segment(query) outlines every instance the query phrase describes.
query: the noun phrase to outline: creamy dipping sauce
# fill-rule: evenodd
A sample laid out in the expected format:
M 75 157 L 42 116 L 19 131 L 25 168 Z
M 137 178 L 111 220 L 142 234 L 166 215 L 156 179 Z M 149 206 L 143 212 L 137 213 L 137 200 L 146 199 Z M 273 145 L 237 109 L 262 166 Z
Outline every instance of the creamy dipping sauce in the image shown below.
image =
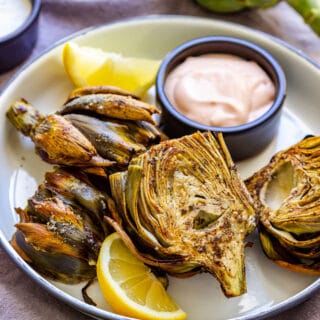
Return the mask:
M 26 20 L 31 12 L 32 6 L 30 0 L 0 0 L 0 38 L 5 36 L 13 32 L 21 26 Z
M 223 127 L 235 126 L 249 122 L 259 117 L 267 111 L 271 106 L 275 98 L 275 88 L 274 84 L 264 70 L 255 61 L 248 61 L 236 56 L 228 54 L 207 54 L 195 57 L 189 57 L 182 63 L 169 73 L 165 83 L 165 92 L 170 102 L 181 114 L 194 121 L 205 125 Z

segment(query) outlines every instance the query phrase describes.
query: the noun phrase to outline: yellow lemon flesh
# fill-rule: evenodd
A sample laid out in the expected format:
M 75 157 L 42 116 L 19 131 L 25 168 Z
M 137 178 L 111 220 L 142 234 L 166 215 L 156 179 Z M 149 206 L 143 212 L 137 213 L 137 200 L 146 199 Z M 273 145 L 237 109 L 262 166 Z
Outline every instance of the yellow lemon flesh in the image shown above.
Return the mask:
M 100 49 L 86 46 L 81 46 L 73 42 L 68 42 L 63 46 L 62 56 L 63 64 L 67 73 L 73 82 L 78 87 L 86 86 L 107 85 L 116 86 L 129 91 L 138 96 L 142 97 L 154 83 L 158 69 L 160 64 L 160 60 L 143 59 L 130 57 L 125 57 L 118 53 L 110 52 L 106 52 Z
M 165 319 L 170 320 L 186 318 L 186 314 L 171 298 L 161 283 L 155 276 L 148 267 L 131 253 L 117 233 L 113 233 L 106 238 L 103 243 L 99 255 L 97 266 L 97 273 L 98 281 L 105 299 L 114 311 L 119 314 L 140 319 L 160 320 Z

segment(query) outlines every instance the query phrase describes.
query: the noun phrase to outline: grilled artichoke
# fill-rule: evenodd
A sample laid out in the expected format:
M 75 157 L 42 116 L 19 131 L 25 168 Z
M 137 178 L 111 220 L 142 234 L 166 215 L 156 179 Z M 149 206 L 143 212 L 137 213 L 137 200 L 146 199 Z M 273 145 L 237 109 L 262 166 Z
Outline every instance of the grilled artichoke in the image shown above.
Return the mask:
M 28 200 L 28 204 L 25 209 L 16 208 L 21 220 L 16 226 L 17 230 L 12 239 L 11 244 L 21 256 L 25 260 L 40 273 L 53 279 L 68 283 L 75 283 L 95 277 L 96 271 L 95 267 L 101 243 L 109 232 L 108 226 L 103 218 L 107 211 L 107 195 L 62 169 L 58 169 L 53 172 L 47 173 L 45 181 L 39 186 L 35 194 Z
M 164 141 L 131 160 L 127 171 L 115 173 L 109 177 L 114 203 L 109 201 L 112 218 L 105 217 L 121 235 L 123 239 L 135 254 L 147 264 L 158 267 L 173 275 L 188 276 L 202 271 L 211 273 L 219 280 L 226 297 L 242 295 L 246 290 L 244 254 L 245 237 L 255 229 L 255 214 L 250 196 L 238 174 L 221 135 L 214 136 L 210 133 L 198 133 L 173 140 Z
M 78 97 L 90 94 L 97 94 L 101 93 L 106 94 L 114 94 L 131 97 L 135 99 L 140 100 L 140 98 L 132 93 L 124 89 L 118 87 L 106 85 L 102 86 L 89 86 L 79 87 L 73 90 L 69 95 L 67 100 L 65 104 L 75 98 Z
M 256 173 L 245 182 L 252 196 L 260 218 L 259 229 L 261 244 L 266 255 L 278 264 L 291 270 L 306 273 L 320 275 L 320 137 L 309 137 L 287 149 L 278 153 L 271 159 L 270 163 Z
M 166 138 L 154 124 L 152 115 L 159 112 L 157 108 L 126 94 L 130 93 L 111 87 L 86 87 L 72 92 L 62 109 L 55 114 L 43 115 L 24 99 L 19 100 L 12 104 L 7 112 L 7 117 L 17 130 L 30 137 L 35 144 L 37 153 L 48 163 L 69 166 L 77 166 L 88 172 L 103 175 L 107 172 L 126 169 L 131 158 L 135 155 L 143 152 L 151 145 L 157 143 L 161 140 Z
M 268 8 L 275 5 L 280 1 L 278 0 L 195 0 L 198 4 L 212 11 L 222 13 L 231 13 L 240 11 L 249 8 Z
M 12 124 L 25 135 L 30 137 L 35 144 L 36 150 L 43 160 L 49 163 L 72 166 L 82 166 L 86 167 L 95 166 L 109 166 L 114 165 L 112 161 L 105 159 L 98 155 L 94 147 L 86 137 L 67 120 L 60 115 L 52 114 L 45 116 L 41 115 L 35 108 L 24 99 L 21 99 L 12 104 L 6 115 Z

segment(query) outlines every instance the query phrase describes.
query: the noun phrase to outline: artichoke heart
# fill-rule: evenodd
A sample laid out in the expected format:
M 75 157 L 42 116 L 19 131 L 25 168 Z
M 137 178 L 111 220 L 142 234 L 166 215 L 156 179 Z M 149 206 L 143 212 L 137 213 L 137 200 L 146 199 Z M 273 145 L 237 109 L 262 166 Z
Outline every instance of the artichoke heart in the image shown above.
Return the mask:
M 20 222 L 15 225 L 17 229 L 11 241 L 12 245 L 21 256 L 25 260 L 40 273 L 55 280 L 67 283 L 75 283 L 85 280 L 94 278 L 96 274 L 95 266 L 102 241 L 109 232 L 108 226 L 102 217 L 107 213 L 107 196 L 92 186 L 84 182 L 62 169 L 56 169 L 55 171 L 47 173 L 45 181 L 40 185 L 34 195 L 29 199 L 25 209 L 15 208 L 20 217 Z
M 260 219 L 259 228 L 260 239 L 264 251 L 267 256 L 278 264 L 297 272 L 320 275 L 320 137 L 309 137 L 287 149 L 276 154 L 267 165 L 246 180 L 247 187 L 253 198 Z
M 244 253 L 245 237 L 255 229 L 255 213 L 249 194 L 234 165 L 221 134 L 202 133 L 198 132 L 192 135 L 173 140 L 164 141 L 152 147 L 146 152 L 131 160 L 127 171 L 110 175 L 111 191 L 114 203 L 109 204 L 112 218 L 106 218 L 120 234 L 129 247 L 146 263 L 160 268 L 175 276 L 188 276 L 198 272 L 209 272 L 217 278 L 226 296 L 237 296 L 246 292 L 245 268 Z

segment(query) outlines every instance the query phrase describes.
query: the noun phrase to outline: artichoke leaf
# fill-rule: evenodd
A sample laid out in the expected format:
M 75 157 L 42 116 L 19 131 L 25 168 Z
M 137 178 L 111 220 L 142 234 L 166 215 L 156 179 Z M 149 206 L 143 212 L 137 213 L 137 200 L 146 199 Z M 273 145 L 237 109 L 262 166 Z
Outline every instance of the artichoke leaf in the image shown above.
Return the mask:
M 269 233 L 264 230 L 260 230 L 259 235 L 263 250 L 267 257 L 273 261 L 280 266 L 291 270 L 291 271 L 303 273 L 313 275 L 319 275 L 320 266 L 319 262 L 310 262 L 309 257 L 300 253 L 289 250 L 275 238 Z M 319 251 L 318 256 L 319 258 Z
M 33 142 L 35 143 L 36 149 L 42 158 L 49 163 L 55 164 L 79 166 L 104 166 L 109 167 L 115 163 L 111 161 L 100 157 L 94 147 L 86 137 L 67 120 L 61 116 L 53 114 L 50 114 L 41 121 L 35 129 L 35 133 L 32 137 Z
M 14 235 L 11 244 L 22 257 L 41 274 L 55 280 L 70 284 L 77 283 L 94 278 L 96 273 L 95 266 L 89 265 L 87 260 L 75 248 L 59 239 L 46 229 L 44 225 L 29 224 L 17 224 L 18 231 Z
M 77 128 L 83 133 L 92 144 L 100 155 L 104 158 L 112 161 L 116 161 L 118 164 L 127 165 L 132 156 L 146 150 L 146 148 L 142 145 L 133 140 L 130 136 L 130 132 L 127 126 L 108 121 L 103 121 L 86 115 L 76 114 L 69 114 L 64 116 L 67 119 Z
M 166 135 L 156 126 L 148 122 L 144 121 L 126 121 L 126 125 L 128 128 L 130 132 L 131 136 L 133 136 L 135 141 L 145 146 L 149 146 L 153 144 L 159 143 L 161 141 L 166 140 L 168 139 Z M 121 122 L 119 121 L 119 123 L 123 123 Z
M 148 250 L 153 250 L 157 251 L 160 244 L 158 240 L 146 229 L 142 225 L 138 226 L 136 225 L 133 217 L 129 213 L 126 200 L 134 201 L 134 195 L 137 191 L 137 187 L 127 191 L 126 184 L 128 172 L 124 172 L 119 172 L 111 175 L 109 179 L 112 192 L 114 196 L 114 202 L 109 203 L 109 208 L 111 212 L 114 219 L 124 228 L 130 230 L 131 234 L 133 234 L 137 242 L 143 243 L 143 246 L 148 248 Z M 135 176 L 137 178 L 137 173 L 139 174 L 142 172 L 139 170 L 134 170 Z M 138 188 L 138 180 L 136 185 Z M 116 207 L 115 202 L 117 205 Z
M 130 96 L 135 99 L 140 100 L 140 98 L 139 97 L 134 95 L 133 93 L 121 88 L 115 86 L 105 85 L 103 86 L 90 86 L 80 87 L 73 90 L 72 91 L 69 95 L 67 100 L 65 104 L 73 99 L 78 97 L 83 96 L 90 94 L 96 94 L 100 93 L 107 94 L 114 94 L 126 96 Z
M 130 120 L 143 120 L 155 125 L 156 124 L 151 115 L 160 113 L 158 108 L 150 104 L 133 98 L 120 95 L 99 93 L 97 94 L 90 94 L 77 97 L 66 103 L 59 112 L 60 114 L 64 115 L 68 113 L 88 112 L 117 119 Z
M 61 169 L 45 173 L 46 187 L 50 190 L 71 200 L 78 202 L 82 206 L 87 209 L 90 214 L 95 218 L 97 222 L 101 223 L 103 221 L 103 217 L 107 212 L 108 209 L 107 202 L 108 195 L 94 187 L 82 181 L 66 171 Z
M 141 247 L 138 240 L 131 235 L 115 220 L 110 217 L 105 216 L 106 221 L 118 232 L 124 242 L 133 254 L 146 264 L 152 267 L 157 267 L 170 273 L 171 272 L 173 273 L 175 269 L 179 266 L 182 273 L 186 273 L 195 268 L 197 266 L 186 264 L 185 257 L 177 255 L 168 255 L 160 257 L 157 257 L 157 252 L 152 252 L 149 250 L 144 251 L 145 248 Z
M 33 203 L 34 209 L 36 212 L 47 216 L 46 227 L 64 240 L 64 242 L 80 249 L 85 253 L 89 253 L 93 258 L 90 260 L 96 261 L 101 243 L 104 238 L 101 230 L 97 229 L 94 223 L 89 219 L 89 215 L 79 210 L 81 209 L 76 210 L 72 207 L 64 203 L 58 198 L 52 198 L 37 203 Z

